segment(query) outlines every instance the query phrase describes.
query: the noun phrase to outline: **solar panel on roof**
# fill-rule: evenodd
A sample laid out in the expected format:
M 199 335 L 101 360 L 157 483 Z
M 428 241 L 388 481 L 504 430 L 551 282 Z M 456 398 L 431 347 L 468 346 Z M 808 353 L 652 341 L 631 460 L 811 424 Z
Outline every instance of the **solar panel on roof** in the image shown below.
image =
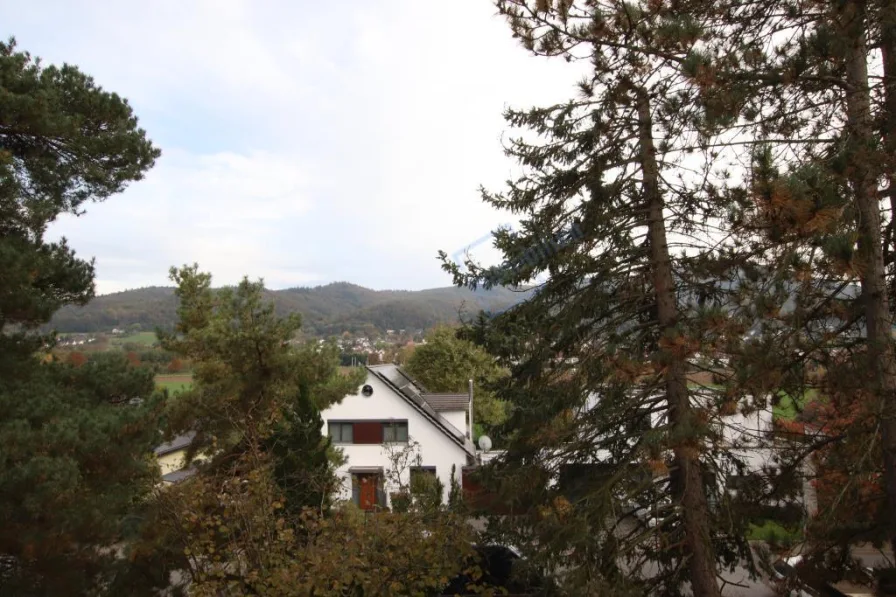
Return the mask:
M 475 453 L 475 448 L 469 438 L 465 437 L 464 432 L 456 428 L 443 417 L 429 404 L 421 393 L 427 391 L 411 378 L 403 373 L 396 365 L 385 365 L 369 366 L 368 370 L 389 383 L 402 395 L 416 405 L 444 428 L 447 432 L 463 442 L 464 449 L 471 454 Z

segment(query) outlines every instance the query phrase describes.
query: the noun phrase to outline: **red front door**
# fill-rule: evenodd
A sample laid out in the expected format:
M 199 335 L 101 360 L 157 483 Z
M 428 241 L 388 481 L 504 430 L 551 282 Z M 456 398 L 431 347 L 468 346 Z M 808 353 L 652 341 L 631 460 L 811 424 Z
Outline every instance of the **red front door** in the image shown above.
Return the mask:
M 362 510 L 370 510 L 374 509 L 377 503 L 377 475 L 359 475 L 359 505 Z

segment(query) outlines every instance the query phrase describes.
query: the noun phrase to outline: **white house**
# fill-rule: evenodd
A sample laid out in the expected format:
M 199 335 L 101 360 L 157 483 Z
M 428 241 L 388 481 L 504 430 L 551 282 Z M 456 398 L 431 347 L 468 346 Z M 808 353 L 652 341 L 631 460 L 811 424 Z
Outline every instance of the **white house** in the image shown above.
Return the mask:
M 766 406 L 747 415 L 737 411 L 717 417 L 713 422 L 718 434 L 717 441 L 744 465 L 744 472 L 753 473 L 780 467 L 772 438 L 774 419 L 772 406 Z M 601 469 L 606 470 L 614 463 L 611 454 L 605 450 L 583 452 L 557 448 L 554 456 L 550 450 L 546 450 L 544 456 L 554 472 L 550 485 L 565 484 L 573 488 L 580 480 L 602 474 Z M 811 514 L 817 510 L 817 496 L 809 480 L 815 475 L 807 460 L 801 469 L 803 477 L 802 495 L 798 496 L 807 512 Z M 711 406 L 714 400 L 710 393 L 701 394 L 695 391 L 691 397 L 693 404 Z M 721 481 L 727 484 L 719 489 L 734 492 L 738 481 L 745 482 L 729 472 Z M 599 394 L 591 393 L 580 408 L 583 414 L 597 406 L 600 399 Z M 478 459 L 482 464 L 503 456 L 503 451 L 479 452 Z M 655 428 L 666 424 L 664 413 L 654 412 L 650 416 L 651 426 Z M 592 439 L 586 432 L 583 442 Z
M 342 450 L 346 462 L 336 470 L 342 482 L 339 498 L 353 501 L 363 509 L 390 506 L 390 493 L 398 488 L 393 479 L 398 476 L 401 484 L 409 485 L 411 475 L 419 473 L 435 474 L 444 486 L 443 500 L 447 500 L 453 468 L 456 482 L 461 484 L 461 469 L 474 461 L 475 451 L 470 435 L 471 394 L 431 394 L 393 364 L 366 366 L 367 377 L 356 395 L 350 395 L 321 413 L 324 423 L 324 433 L 332 437 L 333 445 Z
M 161 472 L 163 485 L 169 485 L 190 477 L 194 474 L 195 470 L 186 459 L 187 450 L 195 437 L 195 433 L 188 433 L 175 437 L 172 441 L 161 444 L 154 449 L 154 453 L 157 459 Z

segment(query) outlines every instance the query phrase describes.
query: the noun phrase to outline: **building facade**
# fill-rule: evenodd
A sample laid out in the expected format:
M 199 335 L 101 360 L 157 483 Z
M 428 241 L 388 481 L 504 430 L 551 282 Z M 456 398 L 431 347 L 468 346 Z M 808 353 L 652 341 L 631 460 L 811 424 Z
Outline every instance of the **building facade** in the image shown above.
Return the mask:
M 334 446 L 341 451 L 344 461 L 337 471 L 341 483 L 338 498 L 353 502 L 363 509 L 370 510 L 391 505 L 391 494 L 409 487 L 413 474 L 434 474 L 444 487 L 443 498 L 446 502 L 452 480 L 460 485 L 462 469 L 475 459 L 475 451 L 470 437 L 469 416 L 471 400 L 468 394 L 431 394 L 393 364 L 366 367 L 367 376 L 357 394 L 347 396 L 321 413 L 324 421 L 324 433 L 330 436 Z

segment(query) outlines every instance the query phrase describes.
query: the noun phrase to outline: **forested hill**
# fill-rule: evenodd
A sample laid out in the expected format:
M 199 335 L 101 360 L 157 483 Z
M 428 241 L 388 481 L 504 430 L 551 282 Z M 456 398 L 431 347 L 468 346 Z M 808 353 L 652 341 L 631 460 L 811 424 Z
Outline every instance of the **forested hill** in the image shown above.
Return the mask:
M 524 299 L 527 294 L 503 288 L 472 291 L 450 287 L 417 291 L 373 290 L 345 282 L 340 282 L 312 288 L 295 288 L 268 292 L 280 314 L 297 312 L 303 315 L 303 331 L 316 335 L 339 334 L 347 330 L 353 333 L 406 329 L 426 329 L 436 324 L 457 322 L 461 311 L 468 317 L 482 310 L 495 312 Z M 137 323 L 148 329 L 158 326 L 168 328 L 173 325 L 176 315 L 176 301 L 172 287 L 149 287 L 96 297 L 85 307 L 67 307 L 58 312 L 50 324 L 60 332 L 81 332 L 102 331 Z

